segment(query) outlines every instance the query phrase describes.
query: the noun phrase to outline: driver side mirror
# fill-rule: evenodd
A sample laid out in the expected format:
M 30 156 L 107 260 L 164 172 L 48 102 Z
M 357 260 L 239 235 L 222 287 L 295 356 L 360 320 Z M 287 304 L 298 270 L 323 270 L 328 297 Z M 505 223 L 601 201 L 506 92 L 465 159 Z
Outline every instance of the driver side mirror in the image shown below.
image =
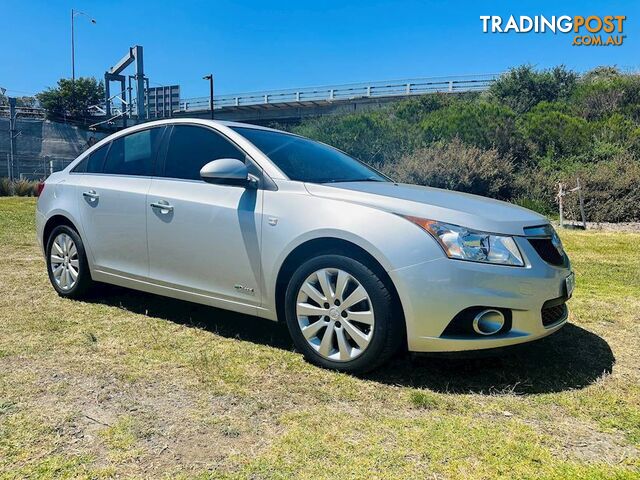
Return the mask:
M 258 184 L 258 179 L 249 173 L 246 164 L 237 159 L 227 158 L 223 158 L 212 161 L 204 165 L 200 171 L 200 176 L 205 182 L 215 184 L 243 186 L 246 188 L 257 188 Z

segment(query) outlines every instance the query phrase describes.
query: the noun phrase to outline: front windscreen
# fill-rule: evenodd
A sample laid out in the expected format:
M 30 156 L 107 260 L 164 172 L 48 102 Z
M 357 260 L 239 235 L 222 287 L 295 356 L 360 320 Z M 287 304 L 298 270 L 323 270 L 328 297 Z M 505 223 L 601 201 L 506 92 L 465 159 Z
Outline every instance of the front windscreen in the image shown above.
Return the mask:
M 285 175 L 292 180 L 315 183 L 328 183 L 362 181 L 388 181 L 388 179 L 363 163 L 330 146 L 298 136 L 280 132 L 246 127 L 230 127 L 247 139 L 266 155 Z

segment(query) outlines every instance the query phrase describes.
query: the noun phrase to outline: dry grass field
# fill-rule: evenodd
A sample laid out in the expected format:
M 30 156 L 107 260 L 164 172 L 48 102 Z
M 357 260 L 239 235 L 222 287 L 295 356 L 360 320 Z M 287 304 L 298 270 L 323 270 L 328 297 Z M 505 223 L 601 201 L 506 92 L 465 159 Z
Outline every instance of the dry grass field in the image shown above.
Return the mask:
M 292 478 L 477 479 L 492 478 L 623 479 L 640 478 L 640 234 L 565 231 L 562 235 L 577 275 L 577 288 L 571 303 L 570 324 L 553 336 L 497 358 L 450 360 L 399 355 L 389 366 L 360 378 L 309 366 L 293 348 L 283 326 L 219 310 L 113 287 L 102 287 L 84 302 L 60 299 L 49 285 L 43 261 L 34 236 L 34 199 L 0 197 L 0 479 L 45 478 Z

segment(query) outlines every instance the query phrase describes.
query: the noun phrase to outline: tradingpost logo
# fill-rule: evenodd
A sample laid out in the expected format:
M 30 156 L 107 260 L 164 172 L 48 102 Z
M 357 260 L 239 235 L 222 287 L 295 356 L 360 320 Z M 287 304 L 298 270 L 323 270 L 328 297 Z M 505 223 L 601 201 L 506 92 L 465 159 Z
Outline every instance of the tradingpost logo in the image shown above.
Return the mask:
M 572 36 L 572 46 L 621 46 L 627 36 L 623 34 L 626 16 L 622 15 L 592 16 L 544 16 L 540 15 L 532 16 L 511 16 L 507 19 L 500 16 L 488 15 L 480 15 L 483 33 L 493 33 L 542 34 L 549 33 L 556 34 L 560 33 Z

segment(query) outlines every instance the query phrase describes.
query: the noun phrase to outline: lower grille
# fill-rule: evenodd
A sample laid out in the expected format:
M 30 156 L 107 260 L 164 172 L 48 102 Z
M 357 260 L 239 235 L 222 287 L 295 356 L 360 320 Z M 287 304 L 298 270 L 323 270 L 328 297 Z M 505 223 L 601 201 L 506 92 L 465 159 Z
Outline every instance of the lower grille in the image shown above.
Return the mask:
M 558 322 L 564 318 L 566 314 L 567 310 L 566 304 L 562 303 L 562 304 L 550 306 L 543 306 L 541 312 L 542 322 L 543 326 L 547 327 L 552 325 Z

